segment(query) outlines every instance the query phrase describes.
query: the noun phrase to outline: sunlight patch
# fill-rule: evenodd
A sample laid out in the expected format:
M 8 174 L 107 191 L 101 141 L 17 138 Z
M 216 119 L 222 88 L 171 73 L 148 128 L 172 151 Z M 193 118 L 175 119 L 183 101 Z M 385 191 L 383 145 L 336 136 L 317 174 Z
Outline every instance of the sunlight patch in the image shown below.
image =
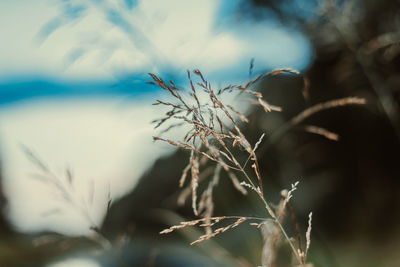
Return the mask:
M 101 265 L 95 261 L 90 259 L 80 259 L 76 258 L 74 259 L 67 259 L 60 262 L 54 263 L 47 266 L 48 267 L 101 267 Z

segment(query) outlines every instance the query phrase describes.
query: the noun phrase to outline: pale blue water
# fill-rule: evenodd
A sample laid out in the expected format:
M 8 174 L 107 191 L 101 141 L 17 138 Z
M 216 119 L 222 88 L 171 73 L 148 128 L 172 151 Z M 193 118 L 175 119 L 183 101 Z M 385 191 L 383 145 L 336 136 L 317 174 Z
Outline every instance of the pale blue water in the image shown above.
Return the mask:
M 0 106 L 4 106 L 10 104 L 22 101 L 41 98 L 82 98 L 104 96 L 102 97 L 113 96 L 136 97 L 134 96 L 143 95 L 155 92 L 157 88 L 145 82 L 150 79 L 139 78 L 116 82 L 100 82 L 96 81 L 78 82 L 64 82 L 43 78 L 19 78 L 9 81 L 0 83 Z

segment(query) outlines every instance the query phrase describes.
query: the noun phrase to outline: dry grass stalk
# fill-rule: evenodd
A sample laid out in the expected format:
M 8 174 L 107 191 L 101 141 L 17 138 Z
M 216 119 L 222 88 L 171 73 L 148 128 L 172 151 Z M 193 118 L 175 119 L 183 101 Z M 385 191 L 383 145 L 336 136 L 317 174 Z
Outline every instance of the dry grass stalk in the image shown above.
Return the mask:
M 300 227 L 297 221 L 292 205 L 288 202 L 287 204 L 286 202 L 286 208 L 289 212 L 290 214 L 290 218 L 292 222 L 292 226 L 293 224 L 295 227 L 296 236 L 298 245 L 299 250 L 300 248 L 300 253 L 302 256 L 301 249 L 303 247 L 302 243 L 302 239 L 301 234 Z M 303 261 L 306 262 L 305 257 L 302 257 Z M 304 254 L 305 256 L 305 253 Z
M 185 197 L 180 198 L 180 202 L 188 196 L 190 191 L 192 195 L 192 207 L 195 215 L 201 216 L 202 218 L 173 226 L 160 232 L 164 234 L 190 226 L 199 226 L 205 228 L 205 234 L 191 243 L 193 245 L 212 238 L 249 220 L 261 220 L 261 223 L 250 223 L 259 228 L 266 227 L 266 223 L 273 222 L 274 230 L 274 237 L 271 242 L 274 251 L 276 250 L 277 242 L 281 236 L 288 242 L 299 264 L 305 264 L 305 254 L 301 249 L 296 249 L 292 239 L 288 236 L 282 225 L 285 215 L 284 211 L 298 183 L 293 184 L 291 190 L 287 191 L 278 207 L 274 208 L 265 199 L 262 180 L 256 150 L 263 140 L 264 133 L 253 147 L 240 129 L 236 116 L 245 124 L 249 120 L 232 106 L 224 104 L 220 98 L 224 93 L 236 91 L 240 94 L 246 94 L 256 99 L 254 101 L 263 107 L 266 112 L 277 111 L 282 109 L 269 104 L 262 98 L 262 94 L 248 89 L 262 77 L 288 73 L 298 74 L 298 72 L 290 69 L 281 69 L 257 77 L 244 85 L 231 85 L 215 93 L 200 71 L 196 70 L 192 72 L 199 78 L 200 82 L 194 83 L 189 71 L 188 76 L 190 87 L 189 93 L 177 88 L 173 82 L 166 83 L 163 79 L 151 73 L 152 83 L 169 92 L 175 102 L 157 101 L 154 105 L 163 105 L 170 108 L 165 117 L 154 121 L 156 129 L 171 119 L 192 127 L 181 142 L 159 137 L 153 137 L 155 141 L 162 141 L 174 146 L 191 151 L 189 163 L 184 169 L 178 185 L 183 188 L 189 172 L 192 176 L 190 185 L 184 189 Z M 212 217 L 214 209 L 213 196 L 213 190 L 217 184 L 222 170 L 227 173 L 235 188 L 245 195 L 247 192 L 245 187 L 252 189 L 264 204 L 267 213 L 273 219 L 261 218 L 232 216 Z M 202 192 L 199 203 L 197 205 L 197 190 L 199 185 L 205 178 L 199 179 L 202 172 L 199 162 L 199 156 L 216 163 L 215 171 L 206 189 Z M 301 115 L 298 121 L 320 110 L 334 106 L 344 104 L 340 101 L 317 107 Z M 235 155 L 238 148 L 249 155 L 245 163 L 241 164 Z M 228 219 L 236 219 L 233 223 L 213 230 L 213 226 L 219 222 Z M 251 175 L 244 169 L 250 160 L 253 171 Z M 204 103 L 204 99 L 199 94 L 205 94 L 208 101 Z M 224 125 L 223 120 L 230 121 L 230 126 Z M 175 126 L 169 126 L 168 130 Z M 240 174 L 240 179 L 236 174 Z
M 189 131 L 186 135 L 184 141 L 175 141 L 154 136 L 154 140 L 163 141 L 175 146 L 191 151 L 191 159 L 189 164 L 183 171 L 180 181 L 180 185 L 182 188 L 190 168 L 192 176 L 192 208 L 197 215 L 197 195 L 196 190 L 198 186 L 198 176 L 199 170 L 197 162 L 198 160 L 197 155 L 200 154 L 222 166 L 227 173 L 236 188 L 245 195 L 247 193 L 236 176 L 229 169 L 239 170 L 243 169 L 240 164 L 229 149 L 225 139 L 233 139 L 234 146 L 238 144 L 252 155 L 253 165 L 259 185 L 262 191 L 261 177 L 259 173 L 259 169 L 255 154 L 249 143 L 238 126 L 234 117 L 229 111 L 233 111 L 244 122 L 248 121 L 242 114 L 231 106 L 224 105 L 212 89 L 210 85 L 204 78 L 200 71 L 196 70 L 193 73 L 200 77 L 201 82 L 197 83 L 208 96 L 210 103 L 203 104 L 198 96 L 198 92 L 191 78 L 190 72 L 188 72 L 188 77 L 190 84 L 191 91 L 190 95 L 194 100 L 193 105 L 188 104 L 189 102 L 183 98 L 180 92 L 170 80 L 170 84 L 165 83 L 162 79 L 153 74 L 151 74 L 155 84 L 168 91 L 178 102 L 174 103 L 158 100 L 154 105 L 162 105 L 172 107 L 172 109 L 166 113 L 167 116 L 155 121 L 157 129 L 169 119 L 181 120 L 186 123 L 193 126 L 193 130 Z M 228 136 L 224 134 L 224 126 L 220 117 L 221 115 L 225 115 L 232 123 L 236 132 Z M 222 149 L 210 145 L 209 140 L 211 136 L 221 145 Z M 187 114 L 184 116 L 176 116 L 177 110 Z M 214 121 L 217 121 L 219 129 L 214 126 Z M 201 146 L 205 147 L 205 151 L 201 151 Z M 200 142 L 200 146 L 196 143 L 196 139 Z M 248 176 L 249 183 L 253 183 Z M 259 93 L 256 97 L 262 97 Z M 227 164 L 223 158 L 229 162 Z M 191 114 L 192 118 L 187 117 Z
M 180 206 L 182 206 L 184 205 L 186 200 L 190 195 L 192 191 L 191 185 L 190 184 L 183 188 L 183 189 L 179 195 L 177 200 L 177 204 Z M 214 167 L 212 166 L 210 166 L 205 169 L 203 169 L 199 175 L 199 179 L 198 182 L 200 183 L 206 179 L 208 177 L 214 172 Z
M 310 133 L 320 135 L 330 140 L 334 141 L 338 141 L 339 139 L 339 135 L 328 130 L 324 128 L 316 126 L 310 125 L 306 125 L 305 127 L 304 125 L 304 130 Z
M 259 101 L 254 103 L 257 104 L 261 106 L 262 106 L 266 113 L 267 112 L 276 111 L 281 112 L 282 110 L 282 108 L 277 106 L 271 105 L 262 99 L 260 98 L 257 100 Z
M 205 230 L 207 234 L 211 234 L 212 233 L 211 222 L 211 218 L 213 214 L 214 210 L 213 191 L 214 187 L 218 184 L 220 178 L 220 174 L 222 166 L 218 164 L 215 168 L 213 177 L 209 183 L 207 190 L 204 191 L 202 195 L 201 199 L 199 203 L 199 214 L 201 214 L 205 220 L 205 224 L 209 224 L 205 228 Z
M 262 236 L 264 242 L 262 252 L 262 265 L 265 266 L 272 267 L 276 266 L 276 262 L 278 249 L 279 244 L 282 238 L 282 234 L 280 229 L 276 223 L 265 222 L 261 229 Z M 276 209 L 276 214 L 277 220 L 282 224 L 286 215 L 285 210 L 285 204 L 288 200 L 288 195 L 287 190 L 285 190 L 286 194 L 283 194 L 280 202 Z
M 306 119 L 307 118 L 314 114 L 324 110 L 343 106 L 350 105 L 362 105 L 366 103 L 366 101 L 364 98 L 354 97 L 345 97 L 347 98 L 343 98 L 329 101 L 322 103 L 317 104 L 303 111 L 293 118 L 291 119 L 291 123 L 295 125 L 300 123 Z
M 367 53 L 372 53 L 380 49 L 391 46 L 400 44 L 400 31 L 395 31 L 397 32 L 391 32 L 380 35 L 367 42 L 364 46 L 364 50 L 365 49 Z
M 311 243 L 311 238 L 312 222 L 312 212 L 310 212 L 309 215 L 308 227 L 306 233 L 306 242 L 305 257 L 304 257 L 306 261 L 307 254 Z
M 263 74 L 262 74 L 251 80 L 244 85 L 241 85 L 237 86 L 237 88 L 243 91 L 245 91 L 254 84 L 256 83 L 263 78 L 269 76 L 274 76 L 286 73 L 299 75 L 298 74 L 300 73 L 297 71 L 289 68 L 285 68 L 283 69 L 279 69 Z M 254 94 L 258 97 L 256 98 L 261 98 L 261 94 L 257 92 L 254 92 Z M 259 95 L 256 94 L 258 93 Z
M 221 233 L 225 232 L 230 229 L 234 228 L 238 226 L 246 221 L 252 220 L 263 221 L 260 223 L 249 223 L 249 224 L 258 228 L 262 227 L 266 224 L 270 222 L 275 222 L 267 218 L 250 217 L 236 216 L 222 216 L 218 217 L 211 217 L 203 218 L 195 220 L 182 222 L 178 225 L 175 225 L 161 231 L 160 234 L 167 234 L 173 232 L 173 231 L 182 229 L 186 227 L 194 226 L 198 226 L 206 229 L 215 225 L 221 222 L 229 220 L 236 220 L 226 226 L 217 228 L 211 232 L 199 237 L 199 238 L 190 244 L 193 245 L 209 239 Z
M 301 126 L 302 122 L 311 116 L 319 112 L 330 109 L 342 107 L 350 105 L 362 105 L 366 104 L 366 100 L 364 98 L 356 97 L 346 97 L 344 98 L 332 100 L 314 105 L 304 110 L 285 123 L 270 135 L 267 141 L 262 148 L 263 153 L 282 136 L 288 131 L 293 128 L 297 127 L 311 133 L 320 135 L 328 139 L 335 141 L 339 141 L 339 135 L 321 127 L 312 125 Z
M 274 223 L 275 222 L 268 221 L 259 225 L 263 239 L 263 245 L 262 249 L 261 260 L 262 266 L 269 266 L 267 267 L 274 266 L 276 259 L 277 253 L 277 249 L 278 241 L 280 241 L 280 233 L 279 229 L 277 229 Z
M 212 238 L 216 236 L 221 233 L 225 232 L 230 229 L 232 229 L 243 223 L 243 222 L 247 220 L 247 218 L 243 217 L 238 219 L 235 222 L 225 227 L 222 227 L 218 228 L 212 232 L 210 233 L 206 233 L 206 234 L 201 236 L 196 240 L 191 243 L 191 245 L 193 245 L 201 242 Z
M 327 101 L 328 102 L 319 103 L 304 110 L 290 120 L 288 124 L 281 128 L 284 130 L 278 132 L 277 136 L 282 135 L 286 131 L 291 128 L 301 123 L 309 117 L 316 113 L 320 112 L 324 110 L 346 106 L 351 105 L 362 105 L 366 104 L 366 100 L 364 98 L 356 97 L 347 97 L 345 98 L 338 99 Z M 302 128 L 307 132 L 320 135 L 330 140 L 337 141 L 339 140 L 339 135 L 324 128 L 317 126 L 307 125 Z M 275 137 L 271 139 L 274 141 Z
M 197 191 L 199 176 L 199 164 L 198 160 L 197 155 L 194 154 L 192 149 L 190 162 L 191 166 L 191 174 L 192 180 L 191 178 L 192 197 L 192 207 L 195 215 L 198 215 L 197 208 L 197 204 L 196 206 L 197 200 Z
M 93 203 L 94 193 L 94 182 L 90 180 L 88 196 L 88 201 L 78 201 L 78 199 L 85 199 L 78 195 L 77 191 L 74 188 L 74 183 L 73 175 L 70 169 L 66 167 L 65 176 L 63 179 L 59 177 L 31 150 L 27 147 L 22 145 L 21 148 L 27 157 L 41 172 L 33 176 L 33 177 L 53 188 L 59 197 L 61 195 L 62 200 L 72 208 L 76 210 L 89 224 L 89 228 L 92 232 L 92 235 L 87 237 L 108 250 L 111 246 L 110 241 L 103 236 L 100 231 L 100 227 L 96 224 L 92 218 L 89 206 Z M 58 212 L 60 209 L 56 209 L 47 212 L 43 215 L 52 215 Z M 110 192 L 109 190 L 108 193 L 107 212 L 111 203 Z
M 233 107 L 222 102 L 220 97 L 225 93 L 231 93 L 235 91 L 253 98 L 252 103 L 262 106 L 266 112 L 283 110 L 270 104 L 262 98 L 262 93 L 250 90 L 251 86 L 264 77 L 285 73 L 298 74 L 298 72 L 290 69 L 282 69 L 261 75 L 243 85 L 230 85 L 215 93 L 210 84 L 204 78 L 200 71 L 196 70 L 192 72 L 201 80 L 195 85 L 188 71 L 190 87 L 189 98 L 182 96 L 186 91 L 176 88 L 172 81 L 168 84 L 154 74 L 150 74 L 155 84 L 170 93 L 175 102 L 156 101 L 155 105 L 163 105 L 170 108 L 165 117 L 155 121 L 157 129 L 169 120 L 178 120 L 178 122 L 168 127 L 162 133 L 183 124 L 192 126 L 182 141 L 175 141 L 159 137 L 154 137 L 155 141 L 162 141 L 183 149 L 189 150 L 191 154 L 189 163 L 183 170 L 179 185 L 183 188 L 190 169 L 191 183 L 183 191 L 178 200 L 182 205 L 187 196 L 192 193 L 192 206 L 195 214 L 203 217 L 197 220 L 185 222 L 161 231 L 162 234 L 169 233 L 175 230 L 197 225 L 205 229 L 205 234 L 191 243 L 193 245 L 212 238 L 249 220 L 261 220 L 260 223 L 250 222 L 250 225 L 263 229 L 264 236 L 263 263 L 269 266 L 274 266 L 280 240 L 285 240 L 289 245 L 293 253 L 297 266 L 313 266 L 306 263 L 311 240 L 311 224 L 312 212 L 309 216 L 308 228 L 305 234 L 306 246 L 302 244 L 302 235 L 290 202 L 293 193 L 297 188 L 298 182 L 292 184 L 291 189 L 282 191 L 282 200 L 276 207 L 268 203 L 264 195 L 262 176 L 260 170 L 257 156 L 255 152 L 262 142 L 264 133 L 253 147 L 240 129 L 238 120 L 243 123 L 247 123 L 248 119 Z M 267 214 L 272 218 L 265 218 L 234 216 L 212 217 L 214 212 L 213 191 L 220 178 L 220 174 L 222 170 L 227 174 L 236 189 L 247 195 L 246 187 L 254 191 L 263 203 Z M 350 105 L 361 105 L 366 103 L 365 99 L 356 97 L 347 97 L 317 104 L 306 109 L 290 120 L 267 140 L 267 144 L 271 144 L 281 135 L 291 128 L 300 124 L 306 119 L 316 113 L 325 110 Z M 337 141 L 338 135 L 318 126 L 306 125 L 303 130 Z M 295 227 L 297 240 L 290 238 L 283 227 L 283 221 L 286 216 L 285 209 L 289 210 L 292 223 Z M 197 186 L 213 173 L 214 174 L 210 180 L 207 189 L 201 193 L 200 201 L 197 206 Z M 205 161 L 209 160 L 215 163 L 215 172 L 210 171 L 209 167 L 202 171 L 199 162 L 200 157 Z M 228 219 L 236 219 L 234 223 L 213 230 L 213 226 L 219 222 Z M 237 150 L 247 153 L 248 158 L 242 165 L 236 155 Z M 303 90 L 304 97 L 308 99 L 308 79 L 304 78 L 305 84 Z M 245 169 L 250 160 L 252 172 L 248 173 Z M 208 102 L 203 103 L 204 99 L 199 94 L 206 94 Z M 223 121 L 228 121 L 232 125 L 226 126 Z M 267 147 L 264 143 L 263 148 Z

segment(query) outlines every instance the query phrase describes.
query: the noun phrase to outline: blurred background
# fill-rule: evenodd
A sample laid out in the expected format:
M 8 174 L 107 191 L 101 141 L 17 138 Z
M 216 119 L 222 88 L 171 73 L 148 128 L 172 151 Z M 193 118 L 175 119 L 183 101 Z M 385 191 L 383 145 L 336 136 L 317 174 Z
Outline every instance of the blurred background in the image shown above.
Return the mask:
M 279 203 L 280 190 L 300 180 L 293 203 L 301 230 L 306 231 L 309 211 L 313 211 L 313 227 L 309 261 L 316 266 L 400 266 L 400 260 L 400 178 L 400 106 L 400 3 L 396 0 L 303 1 L 237 0 L 200 1 L 166 0 L 1 0 L 0 5 L 0 192 L 0 266 L 258 266 L 261 261 L 262 237 L 256 228 L 244 225 L 196 246 L 188 245 L 201 234 L 198 229 L 190 229 L 164 236 L 157 234 L 163 229 L 184 220 L 194 219 L 190 205 L 177 206 L 179 177 L 188 160 L 188 153 L 151 141 L 155 132 L 151 121 L 163 115 L 158 107 L 150 104 L 166 96 L 157 88 L 147 83 L 150 71 L 187 88 L 186 70 L 199 68 L 215 88 L 244 83 L 260 74 L 279 68 L 292 68 L 300 71 L 300 75 L 279 75 L 262 79 L 255 86 L 269 103 L 283 107 L 280 113 L 266 113 L 261 109 L 240 103 L 250 120 L 244 132 L 254 144 L 262 132 L 273 138 L 258 150 L 268 200 Z M 318 103 L 348 96 L 359 96 L 368 100 L 364 106 L 349 106 L 323 111 L 308 118 L 305 124 L 320 126 L 340 135 L 336 142 L 295 127 L 281 133 L 287 122 L 301 111 Z M 228 179 L 222 179 L 215 192 L 215 215 L 265 216 L 262 205 L 250 196 L 245 197 L 235 191 Z M 283 260 L 279 266 L 288 266 Z

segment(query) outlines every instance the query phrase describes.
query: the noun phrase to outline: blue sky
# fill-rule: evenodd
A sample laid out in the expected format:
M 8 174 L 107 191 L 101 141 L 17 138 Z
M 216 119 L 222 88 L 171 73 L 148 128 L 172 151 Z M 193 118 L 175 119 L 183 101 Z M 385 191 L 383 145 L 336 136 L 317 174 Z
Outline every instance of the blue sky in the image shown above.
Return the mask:
M 35 0 L 5 0 L 0 2 L 0 35 L 3 41 L 0 51 L 0 103 L 37 95 L 69 95 L 84 94 L 127 93 L 119 85 L 129 79 L 146 81 L 148 72 L 168 74 L 178 79 L 183 76 L 186 69 L 200 68 L 211 80 L 221 82 L 247 78 L 249 62 L 251 58 L 255 59 L 255 73 L 282 67 L 290 67 L 301 70 L 306 68 L 312 59 L 312 48 L 308 40 L 300 33 L 282 26 L 273 18 L 257 22 L 238 18 L 238 10 L 244 1 L 212 0 L 195 1 L 171 0 L 167 1 L 159 0 L 136 1 L 130 0 Z M 90 83 L 91 90 L 79 90 L 77 82 L 85 82 L 87 88 Z M 141 91 L 143 84 L 134 83 L 131 89 Z M 43 90 L 42 83 L 49 87 L 54 84 L 53 90 Z

